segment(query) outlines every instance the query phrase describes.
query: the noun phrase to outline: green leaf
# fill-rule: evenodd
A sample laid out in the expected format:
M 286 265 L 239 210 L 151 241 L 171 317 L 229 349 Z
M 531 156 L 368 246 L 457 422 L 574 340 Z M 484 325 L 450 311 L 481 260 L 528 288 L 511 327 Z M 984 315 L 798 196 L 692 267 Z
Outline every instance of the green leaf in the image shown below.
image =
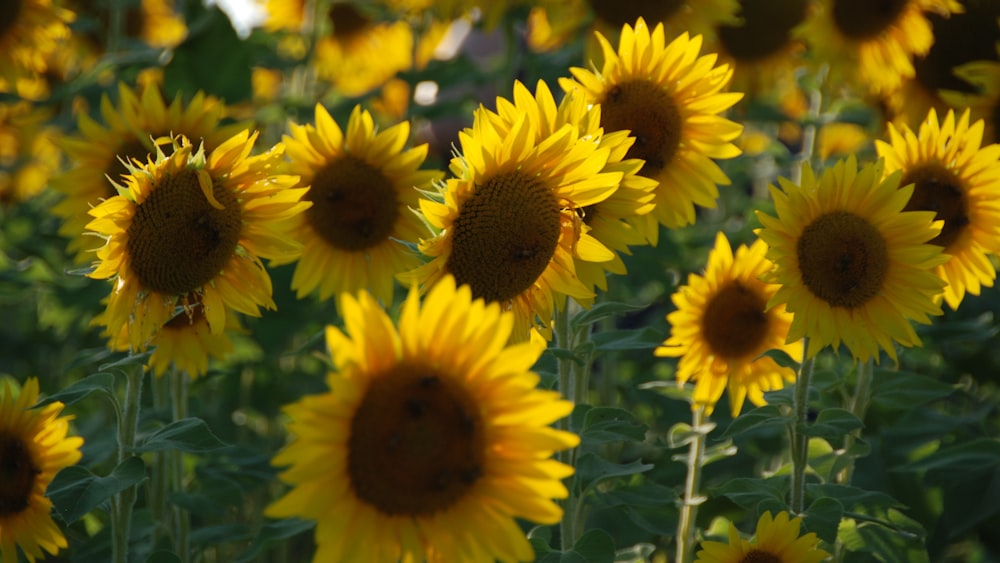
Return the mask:
M 829 440 L 838 440 L 853 430 L 864 426 L 863 422 L 855 415 L 846 409 L 838 408 L 827 408 L 820 412 L 815 422 L 804 426 L 801 431 L 805 436 L 820 437 Z
M 872 385 L 872 403 L 884 409 L 908 411 L 916 407 L 949 396 L 954 390 L 953 386 L 933 378 L 910 372 L 902 372 L 876 368 Z
M 179 93 L 189 97 L 199 90 L 220 97 L 230 104 L 249 99 L 252 93 L 251 82 L 252 59 L 247 45 L 238 37 L 227 16 L 217 8 L 212 8 L 194 25 L 190 26 L 191 32 L 187 40 L 174 50 L 170 63 L 164 68 L 164 88 L 170 98 Z
M 592 529 L 583 534 L 573 547 L 572 552 L 564 555 L 563 561 L 567 561 L 566 556 L 574 554 L 582 558 L 582 560 L 588 563 L 612 563 L 615 559 L 615 545 L 614 540 L 607 532 L 597 529 Z M 569 561 L 575 561 L 575 559 L 569 559 Z
M 100 365 L 98 369 L 103 372 L 113 369 L 122 369 L 137 365 L 144 365 L 152 354 L 152 350 L 138 354 L 129 354 L 118 360 L 108 363 Z
M 754 510 L 760 505 L 767 507 L 773 506 L 775 502 L 785 505 L 784 499 L 788 490 L 789 482 L 788 477 L 780 476 L 766 479 L 754 478 L 741 478 L 731 479 L 721 486 L 713 490 L 711 494 L 724 496 L 744 508 Z
M 846 518 L 841 523 L 838 532 L 838 538 L 850 552 L 872 553 L 877 560 L 892 563 L 927 563 L 929 559 L 922 538 L 875 522 Z
M 152 553 L 146 558 L 145 563 L 181 563 L 180 558 L 173 551 L 159 550 Z
M 244 542 L 250 540 L 253 536 L 252 530 L 246 524 L 240 523 L 226 523 L 202 527 L 191 532 L 190 537 L 190 542 L 195 545 L 205 546 L 236 542 Z
M 656 549 L 656 545 L 649 543 L 639 543 L 632 546 L 619 550 L 615 553 L 615 557 L 614 561 L 618 563 L 635 563 L 648 561 Z
M 94 391 L 101 391 L 114 398 L 114 375 L 107 372 L 99 372 L 84 378 L 76 382 L 62 390 L 38 402 L 35 406 L 40 407 L 60 400 L 64 405 L 70 405 L 82 399 Z
M 642 441 L 645 437 L 647 427 L 636 421 L 634 416 L 627 410 L 611 407 L 592 407 L 584 413 L 582 426 L 579 432 L 582 442 L 589 446 L 611 442 L 630 441 Z
M 799 371 L 800 364 L 784 351 L 777 349 L 771 349 L 760 356 L 764 357 L 768 357 L 775 361 L 780 366 L 790 368 L 796 371 Z
M 592 337 L 598 351 L 646 350 L 651 350 L 663 343 L 664 337 L 657 329 L 648 326 L 641 329 L 625 329 L 604 331 L 595 333 Z
M 723 437 L 731 437 L 756 429 L 779 425 L 783 425 L 795 418 L 792 414 L 782 414 L 781 409 L 774 405 L 767 405 L 755 408 L 741 415 L 730 424 L 723 434 Z
M 145 479 L 145 465 L 139 457 L 129 457 L 111 471 L 108 476 L 98 476 L 81 466 L 72 466 L 60 471 L 49 485 L 47 494 L 52 501 L 56 511 L 67 524 L 72 524 L 115 495 L 131 486 L 138 484 Z
M 838 528 L 844 512 L 843 505 L 834 498 L 819 498 L 810 505 L 806 511 L 807 515 L 803 522 L 803 533 L 808 532 L 816 533 L 819 538 L 831 544 L 835 542 L 837 536 Z
M 625 464 L 621 464 L 609 461 L 592 452 L 585 452 L 578 458 L 576 468 L 576 477 L 581 491 L 587 491 L 599 482 L 609 478 L 633 475 L 648 471 L 655 466 L 651 464 L 645 464 L 637 459 Z
M 621 302 L 602 302 L 595 305 L 590 309 L 582 312 L 574 316 L 570 322 L 572 328 L 576 330 L 604 319 L 608 317 L 616 316 L 621 314 L 645 309 L 649 305 L 638 305 Z
M 535 526 L 528 532 L 527 537 L 534 551 L 536 561 L 547 555 L 554 552 L 551 546 L 551 537 L 552 535 L 551 526 Z
M 927 478 L 930 480 L 962 478 L 965 474 L 987 468 L 995 467 L 1000 464 L 1000 441 L 988 438 L 981 438 L 972 441 L 941 449 L 923 458 L 900 467 L 897 471 L 910 472 L 927 471 Z
M 828 497 L 838 500 L 846 510 L 868 514 L 884 513 L 891 508 L 906 508 L 903 504 L 887 494 L 875 491 L 870 491 L 847 485 L 827 483 L 823 484 L 806 484 L 807 497 L 816 499 Z
M 249 548 L 236 559 L 236 563 L 247 563 L 258 559 L 261 552 L 274 545 L 306 532 L 314 528 L 316 522 L 295 518 L 290 518 L 279 520 L 268 521 L 257 531 Z
M 141 444 L 135 447 L 133 451 L 139 453 L 173 450 L 196 453 L 216 450 L 226 446 L 208 427 L 203 419 L 191 417 L 170 423 L 144 438 Z

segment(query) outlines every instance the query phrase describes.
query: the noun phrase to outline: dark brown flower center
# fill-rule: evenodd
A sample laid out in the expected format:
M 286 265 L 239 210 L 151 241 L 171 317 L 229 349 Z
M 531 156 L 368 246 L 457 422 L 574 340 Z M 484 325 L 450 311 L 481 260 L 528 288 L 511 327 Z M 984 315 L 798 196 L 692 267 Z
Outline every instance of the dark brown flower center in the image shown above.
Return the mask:
M 4 37 L 8 32 L 15 28 L 19 18 L 23 9 L 24 0 L 0 0 L 0 38 Z
M 652 25 L 666 20 L 673 16 L 681 9 L 685 7 L 685 0 L 588 0 L 588 3 L 598 18 L 618 28 L 625 24 L 634 25 L 638 18 L 642 17 Z
M 865 40 L 875 38 L 885 31 L 898 20 L 909 0 L 834 0 L 832 10 L 832 16 L 836 26 L 841 33 L 849 38 L 857 40 Z
M 382 172 L 365 162 L 352 156 L 344 156 L 329 163 L 317 172 L 304 199 L 314 203 L 306 212 L 307 220 L 320 237 L 335 248 L 346 251 L 355 252 L 366 250 L 387 240 L 399 216 L 398 200 L 394 184 Z
M 486 449 L 484 426 L 477 404 L 460 382 L 419 364 L 400 364 L 372 380 L 353 417 L 348 445 L 348 471 L 351 487 L 357 497 L 386 515 L 415 516 L 430 515 L 446 509 L 460 500 L 483 474 Z
M 328 12 L 328 16 L 333 28 L 333 35 L 338 41 L 345 42 L 350 42 L 362 36 L 366 30 L 370 27 L 371 20 L 351 3 L 337 2 L 330 7 Z
M 213 197 L 224 209 L 216 209 L 202 191 L 195 170 L 184 170 L 177 174 L 164 176 L 152 189 L 146 200 L 137 206 L 130 226 L 127 231 L 127 250 L 134 271 L 142 287 L 166 295 L 185 295 L 204 285 L 218 275 L 234 254 L 241 234 L 242 213 L 236 194 L 214 181 L 212 188 Z
M 702 333 L 714 354 L 726 359 L 735 359 L 754 353 L 766 339 L 768 332 L 768 317 L 765 312 L 767 300 L 754 289 L 734 280 L 723 287 L 712 297 L 707 305 L 702 318 Z
M 944 220 L 942 232 L 929 243 L 947 248 L 955 242 L 969 223 L 964 192 L 961 181 L 954 173 L 938 163 L 926 163 L 910 170 L 903 176 L 900 185 L 914 184 L 914 192 L 904 211 L 935 211 L 937 220 Z
M 782 558 L 777 555 L 764 551 L 756 549 L 752 549 L 740 559 L 738 563 L 784 563 Z
M 967 1 L 962 3 L 965 11 L 945 16 L 934 12 L 925 14 L 933 27 L 934 43 L 924 57 L 917 56 L 914 60 L 916 79 L 926 92 L 936 95 L 939 89 L 955 90 L 968 93 L 976 93 L 976 87 L 962 79 L 954 73 L 955 67 L 974 61 L 998 60 L 996 44 L 1000 37 L 1000 28 L 996 25 L 1000 15 L 1000 3 L 993 1 Z
M 5 432 L 0 432 L 0 519 L 16 515 L 28 508 L 36 478 L 41 472 L 32 458 L 27 446 L 21 437 Z
M 608 90 L 599 102 L 601 106 L 601 124 L 606 131 L 630 130 L 636 140 L 626 157 L 643 159 L 645 163 L 641 173 L 646 176 L 654 177 L 671 162 L 680 146 L 682 137 L 683 119 L 677 103 L 665 89 L 647 80 L 635 80 L 615 85 Z
M 797 254 L 803 282 L 812 293 L 833 307 L 855 308 L 863 305 L 878 294 L 882 288 L 889 266 L 889 256 L 885 240 L 877 228 L 865 219 L 845 211 L 833 211 L 820 216 L 805 228 L 797 243 Z
M 532 286 L 547 268 L 555 252 L 560 236 L 560 208 L 557 198 L 548 186 L 535 177 L 529 177 L 517 171 L 496 175 L 477 187 L 472 196 L 462 204 L 452 228 L 452 249 L 445 268 L 454 275 L 458 285 L 469 284 L 474 298 L 482 298 L 489 302 L 511 300 Z
M 742 20 L 740 25 L 721 25 L 718 30 L 718 36 L 726 52 L 737 62 L 752 63 L 766 58 L 779 52 L 792 42 L 791 31 L 805 20 L 808 0 L 742 0 L 739 16 Z

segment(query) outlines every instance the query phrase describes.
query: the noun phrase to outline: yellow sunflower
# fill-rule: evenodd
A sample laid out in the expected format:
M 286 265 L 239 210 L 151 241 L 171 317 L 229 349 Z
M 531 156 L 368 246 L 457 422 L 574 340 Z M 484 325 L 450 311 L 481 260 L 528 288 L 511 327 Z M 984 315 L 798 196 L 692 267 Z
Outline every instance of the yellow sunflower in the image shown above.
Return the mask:
M 67 437 L 71 416 L 60 416 L 64 405 L 57 401 L 37 409 L 30 408 L 38 402 L 39 388 L 37 379 L 29 378 L 24 384 L 18 397 L 14 398 L 10 383 L 5 383 L 0 399 L 0 557 L 3 561 L 18 562 L 17 547 L 32 562 L 45 557 L 43 551 L 53 555 L 68 545 L 62 532 L 51 517 L 52 503 L 45 495 L 47 487 L 59 471 L 78 462 L 81 457 L 80 448 L 84 440 L 79 437 Z
M 427 155 L 427 144 L 407 149 L 409 123 L 405 122 L 377 132 L 371 114 L 356 105 L 348 121 L 345 134 L 323 106 L 316 104 L 314 125 L 290 125 L 291 134 L 283 139 L 290 161 L 289 172 L 300 176 L 299 185 L 307 188 L 305 199 L 312 202 L 312 207 L 297 219 L 294 235 L 304 246 L 292 279 L 292 287 L 301 298 L 317 289 L 321 300 L 344 293 L 368 289 L 384 304 L 392 303 L 395 275 L 420 265 L 419 257 L 400 241 L 415 242 L 427 232 L 421 221 L 411 210 L 417 208 L 420 190 L 429 189 L 443 174 L 437 171 L 419 170 Z
M 559 82 L 568 93 L 579 92 L 590 102 L 601 104 L 601 124 L 606 132 L 629 130 L 636 140 L 627 157 L 645 160 L 642 174 L 658 181 L 654 211 L 648 216 L 672 229 L 695 222 L 694 204 L 710 208 L 715 207 L 719 184 L 729 184 L 729 179 L 713 160 L 732 158 L 740 154 L 740 149 L 731 142 L 740 135 L 743 126 L 718 116 L 742 98 L 742 94 L 721 92 L 731 78 L 732 71 L 727 65 L 715 66 L 716 55 L 699 55 L 702 41 L 700 36 L 690 37 L 685 32 L 666 45 L 663 24 L 658 24 L 652 33 L 640 17 L 634 28 L 626 24 L 623 28 L 617 53 L 603 35 L 597 34 L 606 60 L 598 74 L 581 68 L 571 68 L 575 80 L 564 78 Z
M 556 299 L 568 296 L 585 302 L 595 295 L 576 275 L 574 263 L 577 258 L 598 262 L 613 260 L 615 254 L 590 235 L 578 211 L 608 199 L 617 189 L 625 172 L 605 170 L 612 151 L 589 136 L 581 137 L 579 126 L 544 114 L 556 106 L 537 102 L 522 84 L 516 82 L 514 103 L 498 101 L 498 107 L 514 113 L 507 118 L 481 107 L 476 111 L 472 128 L 458 133 L 462 152 L 450 162 L 454 177 L 439 187 L 439 192 L 420 199 L 420 210 L 436 232 L 431 238 L 420 241 L 419 249 L 432 260 L 402 278 L 429 287 L 449 273 L 462 285 L 470 284 L 473 295 L 515 311 L 514 340 L 527 339 L 537 316 L 544 331 L 552 321 Z M 540 85 L 539 98 L 549 91 Z
M 58 232 L 71 240 L 68 247 L 79 263 L 93 260 L 94 239 L 84 235 L 90 209 L 103 200 L 117 195 L 114 187 L 108 180 L 116 181 L 129 172 L 121 161 L 144 161 L 156 154 L 152 139 L 173 135 L 184 136 L 196 143 L 204 143 L 205 151 L 211 151 L 234 135 L 247 128 L 247 123 L 221 124 L 229 109 L 219 100 L 199 92 L 186 103 L 178 95 L 168 105 L 156 85 L 145 86 L 139 95 L 123 83 L 118 85 L 119 99 L 116 107 L 106 95 L 102 98 L 100 111 L 104 124 L 99 123 L 86 114 L 81 114 L 78 121 L 79 134 L 62 138 L 60 145 L 74 165 L 71 169 L 53 178 L 51 186 L 64 195 L 64 199 L 53 207 L 53 212 L 65 221 Z
M 5 90 L 10 91 L 21 78 L 43 73 L 48 69 L 48 56 L 66 47 L 62 44 L 72 35 L 68 24 L 75 18 L 72 12 L 54 4 L 52 0 L 13 0 L 4 3 L 3 10 L 4 14 L 0 20 L 0 53 L 4 53 L 0 60 L 0 80 L 6 85 Z
M 800 536 L 801 518 L 790 518 L 788 512 L 783 511 L 773 518 L 770 512 L 765 512 L 758 521 L 754 541 L 741 539 L 735 526 L 729 525 L 729 543 L 703 541 L 695 563 L 742 563 L 755 562 L 778 563 L 818 563 L 831 555 L 819 547 L 819 540 L 815 533 L 809 533 Z
M 898 88 L 903 79 L 914 77 L 913 57 L 927 53 L 935 39 L 925 12 L 934 12 L 945 15 L 963 10 L 957 0 L 897 0 L 875 3 L 865 0 L 818 0 L 814 3 L 815 9 L 800 29 L 802 38 L 809 43 L 815 62 L 830 65 L 829 79 L 832 84 L 852 84 L 862 89 L 877 93 Z
M 295 176 L 275 175 L 274 168 L 280 164 L 284 152 L 281 145 L 259 156 L 249 156 L 258 135 L 245 130 L 228 140 L 206 156 L 203 149 L 196 150 L 185 137 L 171 139 L 173 152 L 167 157 L 161 149 L 143 165 L 135 160 L 118 188 L 122 194 L 106 200 L 89 212 L 95 218 L 86 226 L 107 241 L 97 252 L 98 263 L 89 277 L 114 280 L 105 318 L 108 335 L 118 335 L 126 326 L 130 350 L 144 350 L 168 322 L 197 308 L 206 320 L 211 334 L 219 334 L 225 329 L 227 309 L 259 317 L 259 306 L 273 308 L 271 280 L 259 258 L 290 258 L 301 249 L 287 235 L 289 220 L 310 205 L 299 201 L 305 189 L 293 189 Z
M 737 416 L 747 398 L 756 406 L 767 404 L 762 393 L 783 388 L 784 383 L 795 381 L 795 372 L 791 368 L 779 366 L 773 359 L 762 354 L 770 350 L 781 350 L 797 361 L 802 361 L 802 341 L 786 343 L 792 316 L 780 305 L 768 309 L 767 305 L 779 287 L 758 279 L 771 270 L 772 264 L 765 256 L 767 247 L 759 238 L 749 247 L 740 245 L 734 254 L 726 236 L 720 232 L 709 255 L 704 276 L 689 274 L 687 284 L 674 293 L 672 299 L 677 308 L 666 317 L 671 326 L 671 335 L 653 354 L 662 357 L 680 357 L 676 378 L 680 384 L 696 380 L 692 408 L 704 407 L 706 414 L 710 416 L 727 385 L 732 416 Z
M 14 204 L 30 198 L 43 191 L 51 177 L 58 172 L 62 163 L 62 154 L 57 145 L 61 134 L 59 128 L 49 123 L 52 113 L 51 109 L 22 101 L 0 105 L 0 205 Z
M 572 404 L 554 392 L 536 389 L 540 377 L 529 370 L 545 347 L 539 340 L 507 346 L 514 319 L 497 304 L 474 299 L 467 285 L 457 288 L 449 275 L 432 288 L 421 306 L 417 290 L 411 291 L 401 311 L 398 329 L 369 294 L 344 295 L 341 303 L 347 334 L 329 326 L 326 338 L 336 370 L 328 375 L 329 392 L 304 398 L 286 408 L 294 440 L 274 458 L 275 465 L 290 466 L 280 476 L 295 487 L 266 510 L 269 517 L 305 517 L 317 521 L 315 561 L 527 561 L 534 553 L 514 518 L 546 524 L 559 522 L 563 510 L 550 499 L 568 496 L 562 482 L 574 469 L 549 458 L 554 452 L 577 446 L 578 436 L 548 426 L 572 412 Z
M 942 314 L 935 298 L 945 285 L 933 271 L 947 260 L 940 246 L 928 243 L 942 231 L 932 212 L 904 210 L 914 191 L 913 186 L 900 187 L 900 172 L 885 176 L 883 159 L 859 169 L 854 155 L 826 170 L 818 180 L 810 166 L 803 166 L 801 186 L 780 177 L 781 189 L 771 186 L 777 217 L 756 211 L 763 228 L 756 232 L 769 246 L 767 255 L 776 265 L 766 281 L 782 284 L 769 303 L 769 307 L 784 304 L 794 317 L 789 332 L 790 341 L 809 336 L 808 358 L 827 345 L 845 344 L 857 360 L 878 359 L 881 347 L 896 361 L 894 341 L 908 347 L 921 344 L 909 320 L 929 324 L 929 315 Z
M 991 287 L 996 277 L 996 269 L 988 256 L 1000 253 L 1000 144 L 982 145 L 984 122 L 980 121 L 970 124 L 968 109 L 957 120 L 954 111 L 947 112 L 943 123 L 939 123 L 936 111 L 930 110 L 917 135 L 907 127 L 897 128 L 889 124 L 889 142 L 876 140 L 877 153 L 885 159 L 885 175 L 902 171 L 901 185 L 914 184 L 914 193 L 905 209 L 931 211 L 944 223 L 940 234 L 930 242 L 940 246 L 949 259 L 937 268 L 937 273 L 946 283 L 943 298 L 952 309 L 957 309 L 966 292 L 979 296 L 981 286 Z

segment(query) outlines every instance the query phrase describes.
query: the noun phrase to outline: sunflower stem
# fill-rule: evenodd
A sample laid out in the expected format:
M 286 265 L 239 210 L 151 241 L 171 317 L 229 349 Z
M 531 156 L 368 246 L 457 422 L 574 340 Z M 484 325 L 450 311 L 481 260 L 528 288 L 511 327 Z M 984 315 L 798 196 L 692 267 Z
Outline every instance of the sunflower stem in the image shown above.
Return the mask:
M 809 355 L 809 342 L 805 339 L 803 350 L 805 358 L 800 367 L 794 390 L 794 420 L 789 424 L 792 464 L 792 475 L 790 497 L 790 508 L 796 516 L 804 512 L 805 490 L 805 474 L 808 461 L 808 437 L 803 431 L 808 421 L 808 402 L 810 381 L 812 376 L 814 361 L 814 357 Z
M 155 531 L 156 539 L 162 537 L 164 533 L 172 535 L 172 527 L 171 519 L 167 518 L 168 510 L 167 501 L 170 479 L 169 475 L 168 452 L 158 451 L 155 455 L 151 475 L 149 493 L 149 505 L 153 521 L 157 524 Z M 170 379 L 161 375 L 152 379 L 153 404 L 155 412 L 163 412 L 168 408 L 170 393 Z
M 696 529 L 695 522 L 699 505 L 706 499 L 699 494 L 702 467 L 704 458 L 706 437 L 712 426 L 705 424 L 704 414 L 705 410 L 703 405 L 699 405 L 692 409 L 692 436 L 689 446 L 684 494 L 678 523 L 676 539 L 676 561 L 680 563 L 689 563 L 692 559 L 694 550 Z
M 111 0 L 109 4 L 108 23 L 108 33 L 106 49 L 108 53 L 116 53 L 120 45 L 124 30 L 125 16 L 125 12 L 127 8 L 127 0 Z
M 859 361 L 854 393 L 850 400 L 848 405 L 850 412 L 863 422 L 870 400 L 874 369 L 872 359 L 864 361 Z M 850 485 L 854 472 L 856 456 L 850 451 L 862 432 L 861 428 L 847 434 L 844 439 L 844 451 L 847 458 L 847 465 L 838 475 L 838 483 Z
M 141 393 L 144 370 L 143 364 L 136 364 L 126 369 L 126 385 L 124 406 L 121 417 L 118 422 L 118 459 L 119 465 L 130 457 L 134 448 L 141 403 Z M 112 506 L 112 559 L 114 563 L 127 563 L 128 548 L 133 507 L 137 496 L 137 485 L 132 485 L 114 496 Z
M 185 370 L 171 369 L 172 399 L 172 413 L 174 423 L 188 416 L 188 384 L 189 378 Z M 187 563 L 190 558 L 189 540 L 190 516 L 188 512 L 180 506 L 174 505 L 175 537 L 176 551 L 182 563 Z M 179 450 L 172 450 L 170 463 L 172 467 L 171 476 L 171 492 L 175 494 L 182 493 L 184 488 L 184 476 L 183 453 Z

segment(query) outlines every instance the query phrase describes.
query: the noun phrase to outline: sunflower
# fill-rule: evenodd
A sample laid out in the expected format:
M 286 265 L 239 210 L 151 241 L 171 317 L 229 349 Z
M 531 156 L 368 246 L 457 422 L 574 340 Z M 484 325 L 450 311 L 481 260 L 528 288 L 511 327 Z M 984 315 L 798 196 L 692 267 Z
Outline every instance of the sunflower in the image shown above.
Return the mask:
M 296 177 L 273 174 L 284 154 L 281 145 L 259 156 L 249 156 L 258 135 L 244 130 L 219 146 L 207 156 L 183 137 L 170 139 L 172 152 L 169 157 L 158 147 L 155 159 L 127 165 L 130 172 L 118 187 L 121 194 L 103 202 L 90 212 L 94 218 L 86 227 L 107 241 L 97 252 L 98 262 L 90 277 L 98 279 L 114 278 L 114 286 L 108 301 L 106 317 L 107 335 L 118 335 L 126 326 L 130 350 L 144 350 L 168 322 L 180 322 L 175 317 L 201 311 L 212 334 L 219 334 L 225 329 L 227 309 L 257 317 L 261 306 L 273 308 L 271 281 L 259 258 L 280 259 L 295 255 L 301 248 L 287 237 L 288 220 L 308 207 L 308 203 L 298 201 L 306 190 L 293 188 Z
M 100 110 L 104 125 L 82 113 L 78 121 L 79 134 L 62 138 L 61 145 L 66 154 L 74 163 L 74 167 L 52 179 L 52 187 L 64 195 L 64 199 L 53 207 L 53 212 L 65 221 L 58 232 L 71 240 L 68 247 L 79 263 L 93 260 L 93 238 L 84 235 L 90 209 L 103 200 L 117 195 L 114 187 L 108 180 L 116 181 L 129 172 L 123 162 L 138 160 L 144 162 L 156 153 L 152 139 L 171 135 L 184 136 L 196 143 L 204 142 L 205 151 L 211 151 L 234 135 L 247 128 L 247 123 L 221 124 L 229 109 L 219 100 L 199 92 L 186 103 L 178 95 L 168 105 L 156 85 L 145 86 L 139 95 L 125 84 L 119 84 L 119 98 L 117 108 L 107 96 L 102 97 Z
M 788 512 L 783 511 L 773 518 L 770 512 L 765 512 L 758 521 L 754 541 L 748 541 L 740 538 L 735 526 L 729 525 L 729 543 L 709 541 L 702 542 L 695 563 L 739 563 L 756 562 L 779 563 L 818 563 L 831 555 L 819 547 L 819 540 L 815 533 L 809 533 L 800 536 L 801 518 L 790 518 Z
M 937 273 L 946 283 L 943 298 L 952 309 L 957 309 L 966 292 L 979 296 L 981 286 L 992 287 L 997 272 L 989 257 L 1000 253 L 1000 144 L 982 145 L 984 125 L 982 120 L 971 124 L 968 109 L 957 119 L 953 110 L 946 113 L 943 123 L 939 123 L 936 111 L 930 110 L 917 135 L 904 125 L 899 129 L 889 124 L 889 142 L 876 140 L 877 153 L 885 159 L 885 175 L 902 170 L 901 185 L 914 184 L 914 193 L 905 209 L 933 211 L 944 224 L 940 233 L 931 243 L 940 246 L 949 259 L 937 268 Z
M 62 156 L 58 146 L 61 130 L 49 123 L 53 113 L 50 109 L 23 101 L 8 104 L 0 102 L 0 206 L 21 202 L 43 191 L 50 178 L 58 172 L 62 163 Z
M 47 72 L 47 57 L 65 47 L 63 43 L 72 35 L 68 24 L 75 18 L 72 12 L 53 4 L 52 0 L 13 0 L 4 3 L 3 14 L 0 18 L 0 53 L 4 53 L 0 60 L 0 82 L 4 83 L 6 92 L 14 88 L 19 79 Z
M 79 437 L 67 437 L 71 416 L 60 416 L 64 405 L 57 401 L 36 409 L 30 408 L 38 402 L 39 394 L 38 380 L 30 377 L 24 384 L 18 397 L 14 397 L 9 383 L 5 383 L 3 392 L 0 396 L 0 557 L 3 561 L 18 562 L 18 546 L 30 562 L 44 558 L 43 550 L 53 555 L 68 545 L 64 535 L 51 517 L 52 503 L 45 495 L 47 487 L 59 471 L 78 462 L 81 457 L 80 448 L 84 440 Z
M 400 241 L 415 242 L 427 232 L 420 220 L 411 210 L 418 206 L 419 190 L 428 188 L 443 175 L 439 171 L 419 170 L 427 155 L 427 145 L 405 148 L 409 135 L 409 123 L 405 122 L 377 132 L 371 114 L 356 105 L 348 121 L 345 134 L 323 106 L 316 104 L 314 125 L 290 125 L 291 135 L 283 137 L 290 163 L 288 170 L 300 177 L 299 185 L 307 187 L 306 198 L 313 206 L 297 219 L 294 235 L 305 246 L 292 278 L 292 287 L 301 298 L 317 289 L 321 300 L 344 293 L 368 289 L 384 304 L 392 303 L 395 275 L 420 265 L 419 257 Z
M 573 405 L 554 392 L 536 389 L 540 377 L 529 370 L 546 346 L 538 340 L 506 346 L 515 319 L 497 304 L 474 299 L 468 286 L 458 287 L 449 275 L 431 289 L 421 307 L 418 291 L 412 290 L 403 306 L 397 328 L 369 294 L 344 295 L 341 303 L 347 334 L 329 326 L 326 338 L 336 370 L 328 375 L 329 393 L 306 397 L 286 408 L 294 440 L 272 460 L 276 465 L 289 466 L 280 477 L 295 487 L 265 511 L 270 517 L 301 517 L 317 520 L 315 561 L 438 561 L 531 560 L 534 554 L 515 518 L 546 524 L 559 522 L 562 510 L 550 499 L 568 496 L 560 480 L 571 475 L 574 469 L 549 458 L 553 452 L 577 446 L 579 437 L 548 426 L 569 414 Z
M 658 180 L 653 217 L 667 227 L 676 228 L 695 222 L 694 206 L 715 207 L 719 184 L 729 184 L 729 179 L 713 160 L 731 158 L 740 155 L 740 149 L 731 142 L 741 134 L 742 126 L 717 115 L 738 102 L 743 94 L 721 92 L 731 78 L 732 70 L 727 65 L 715 66 L 716 55 L 699 56 L 702 41 L 700 36 L 690 37 L 685 32 L 666 45 L 663 24 L 658 24 L 652 33 L 640 17 L 634 28 L 624 25 L 617 53 L 603 35 L 597 34 L 606 61 L 598 74 L 578 67 L 570 69 L 575 79 L 562 78 L 559 82 L 568 93 L 579 92 L 590 102 L 601 104 L 601 125 L 608 132 L 628 129 L 637 140 L 626 156 L 645 160 L 642 175 Z
M 576 275 L 574 263 L 577 258 L 598 263 L 614 259 L 614 253 L 590 235 L 578 211 L 608 199 L 619 187 L 624 171 L 605 171 L 612 151 L 588 135 L 581 137 L 578 125 L 547 114 L 555 105 L 546 101 L 540 103 L 517 81 L 514 102 L 498 101 L 501 115 L 481 107 L 476 111 L 472 128 L 458 133 L 462 153 L 451 161 L 451 169 L 455 176 L 439 187 L 439 192 L 420 199 L 420 209 L 428 223 L 437 231 L 431 238 L 420 241 L 419 249 L 432 260 L 401 278 L 429 287 L 449 273 L 462 285 L 470 284 L 473 295 L 515 311 L 514 339 L 527 339 L 537 316 L 544 331 L 552 322 L 555 300 L 566 296 L 586 302 L 595 295 Z M 551 98 L 547 88 L 540 84 L 538 98 Z
M 768 307 L 784 304 L 794 317 L 789 332 L 790 341 L 809 336 L 808 357 L 814 356 L 822 347 L 844 343 L 857 360 L 878 359 L 880 346 L 896 361 L 894 341 L 906 346 L 921 344 L 909 320 L 929 324 L 929 315 L 942 314 L 935 298 L 945 285 L 933 271 L 947 260 L 939 245 L 927 244 L 942 231 L 932 212 L 904 210 L 914 191 L 913 186 L 900 187 L 900 172 L 885 176 L 883 159 L 859 169 L 854 155 L 825 170 L 818 181 L 809 165 L 803 166 L 801 186 L 780 177 L 781 190 L 770 186 L 778 217 L 756 211 L 763 228 L 756 232 L 769 246 L 767 256 L 776 266 L 766 281 L 781 284 Z
M 773 267 L 765 255 L 767 247 L 759 238 L 749 247 L 740 245 L 734 254 L 726 236 L 720 232 L 710 253 L 704 276 L 690 274 L 687 284 L 674 293 L 672 299 L 677 308 L 666 317 L 671 326 L 671 335 L 653 354 L 662 357 L 680 357 L 676 378 L 681 385 L 692 379 L 696 381 L 692 407 L 704 406 L 706 415 L 711 415 L 727 384 L 732 417 L 737 416 L 746 398 L 758 406 L 766 404 L 763 392 L 781 389 L 786 381 L 793 382 L 796 374 L 791 368 L 779 366 L 773 359 L 762 354 L 770 350 L 781 350 L 799 362 L 803 353 L 801 340 L 785 344 L 792 318 L 781 305 L 767 309 L 767 305 L 779 287 L 758 279 Z
M 874 3 L 867 0 L 818 0 L 813 4 L 816 8 L 801 29 L 801 37 L 809 43 L 817 62 L 830 65 L 829 81 L 833 84 L 849 83 L 876 93 L 897 89 L 903 80 L 914 76 L 913 58 L 927 53 L 934 41 L 934 36 L 925 12 L 934 12 L 944 15 L 962 11 L 961 5 L 955 0 L 896 0 Z

